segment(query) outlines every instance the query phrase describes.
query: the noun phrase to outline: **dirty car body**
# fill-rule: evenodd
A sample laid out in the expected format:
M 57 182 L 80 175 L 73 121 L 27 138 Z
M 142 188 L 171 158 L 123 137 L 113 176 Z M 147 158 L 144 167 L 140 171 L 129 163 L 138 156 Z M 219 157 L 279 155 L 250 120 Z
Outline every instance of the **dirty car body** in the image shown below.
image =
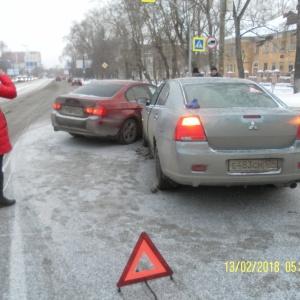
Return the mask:
M 54 107 L 51 118 L 53 127 L 55 131 L 64 131 L 69 133 L 73 136 L 90 136 L 106 138 L 113 138 L 122 144 L 129 144 L 134 142 L 141 132 L 142 127 L 141 118 L 141 106 L 136 103 L 138 97 L 150 99 L 156 88 L 156 87 L 149 84 L 136 81 L 122 80 L 97 80 L 82 86 L 71 93 L 57 97 L 53 106 Z
M 243 79 L 215 78 L 190 78 L 169 80 L 159 87 L 157 91 L 142 111 L 144 145 L 148 145 L 156 160 L 157 186 L 162 190 L 178 184 L 195 186 L 208 185 L 232 186 L 237 185 L 272 185 L 296 187 L 300 179 L 300 141 L 299 118 L 298 114 L 286 105 L 278 98 L 252 81 Z

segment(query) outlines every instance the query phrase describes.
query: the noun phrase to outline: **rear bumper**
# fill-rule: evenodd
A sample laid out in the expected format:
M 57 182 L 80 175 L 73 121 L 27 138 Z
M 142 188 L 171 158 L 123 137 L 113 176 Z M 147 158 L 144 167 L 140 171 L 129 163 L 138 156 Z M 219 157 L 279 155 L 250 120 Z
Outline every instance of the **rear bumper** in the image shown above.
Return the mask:
M 53 111 L 51 117 L 52 124 L 55 131 L 62 131 L 89 136 L 102 137 L 114 137 L 118 134 L 119 130 L 122 125 L 123 121 L 116 119 L 110 119 L 97 116 L 90 116 L 85 118 L 81 118 L 70 116 L 62 115 L 57 111 Z
M 165 140 L 158 148 L 162 170 L 165 175 L 179 184 L 196 186 L 205 185 L 220 185 L 225 186 L 248 185 L 263 185 L 270 184 L 285 185 L 289 186 L 292 182 L 300 182 L 300 169 L 297 167 L 300 162 L 300 142 L 296 142 L 294 146 L 286 149 L 275 150 L 235 151 L 217 151 L 210 149 L 206 142 L 177 142 Z M 277 174 L 271 173 L 257 174 L 233 174 L 228 172 L 228 160 L 233 159 L 265 159 L 274 158 L 280 160 L 280 169 Z M 193 172 L 191 169 L 192 165 L 206 165 L 206 171 L 202 172 Z

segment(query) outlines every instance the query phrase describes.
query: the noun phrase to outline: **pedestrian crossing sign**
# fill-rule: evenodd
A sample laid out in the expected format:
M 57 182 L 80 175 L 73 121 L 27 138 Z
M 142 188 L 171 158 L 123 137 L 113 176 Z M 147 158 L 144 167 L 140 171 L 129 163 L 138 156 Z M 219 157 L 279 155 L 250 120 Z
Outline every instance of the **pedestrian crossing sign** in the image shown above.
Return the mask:
M 200 37 L 193 37 L 193 51 L 196 52 L 205 52 L 206 48 L 206 38 Z

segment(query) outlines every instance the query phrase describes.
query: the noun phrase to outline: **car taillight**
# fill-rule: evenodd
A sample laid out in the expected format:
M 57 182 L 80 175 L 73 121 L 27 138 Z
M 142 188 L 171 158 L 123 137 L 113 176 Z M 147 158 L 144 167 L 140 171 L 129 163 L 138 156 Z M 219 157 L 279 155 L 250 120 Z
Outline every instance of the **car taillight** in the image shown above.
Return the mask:
M 299 115 L 297 120 L 298 126 L 297 134 L 296 139 L 300 139 L 300 115 Z
M 86 107 L 85 110 L 86 113 L 92 115 L 105 116 L 107 113 L 106 109 L 102 106 L 97 106 L 95 107 Z
M 53 107 L 55 110 L 59 110 L 61 108 L 61 104 L 59 103 L 55 103 L 54 102 Z
M 298 115 L 298 117 L 290 121 L 290 125 L 295 126 L 297 126 L 297 133 L 295 138 L 296 140 L 300 140 L 300 115 Z
M 206 137 L 203 126 L 199 117 L 197 116 L 186 116 L 180 118 L 175 129 L 174 139 L 177 141 L 202 141 L 206 140 Z

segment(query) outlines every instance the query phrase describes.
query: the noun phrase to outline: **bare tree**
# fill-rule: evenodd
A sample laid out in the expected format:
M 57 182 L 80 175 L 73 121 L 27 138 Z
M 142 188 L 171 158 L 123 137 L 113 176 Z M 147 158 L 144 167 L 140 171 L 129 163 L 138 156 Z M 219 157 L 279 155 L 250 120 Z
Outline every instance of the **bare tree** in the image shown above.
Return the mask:
M 114 47 L 115 41 L 114 39 L 108 39 L 108 33 L 109 29 L 103 18 L 103 11 L 94 10 L 88 13 L 83 21 L 74 23 L 70 30 L 70 34 L 65 38 L 68 42 L 64 50 L 64 55 L 69 56 L 72 61 L 72 68 L 75 69 L 75 64 L 76 60 L 81 60 L 85 63 L 88 59 L 92 61 L 92 76 L 100 78 L 107 77 L 114 77 L 117 73 L 117 67 L 115 63 L 116 47 Z M 105 75 L 101 66 L 105 62 L 109 67 Z M 90 74 L 91 76 L 91 70 L 87 70 Z M 86 68 L 86 65 L 82 66 Z
M 243 59 L 242 55 L 241 36 L 241 21 L 244 14 L 250 2 L 250 0 L 246 0 L 244 4 L 239 0 L 236 7 L 235 3 L 234 2 L 233 9 L 233 14 L 235 29 L 235 44 L 236 54 L 237 64 L 239 76 L 240 78 L 244 78 L 244 74 Z
M 241 44 L 242 35 L 245 34 L 245 30 L 250 31 L 252 27 L 253 29 L 258 28 L 265 27 L 267 22 L 283 14 L 283 12 L 293 4 L 295 0 L 280 0 L 268 1 L 252 0 L 251 2 L 248 0 L 236 0 L 234 3 L 232 15 L 233 15 L 234 30 L 235 48 L 236 63 L 237 63 L 239 77 L 244 79 L 243 58 L 243 50 Z
M 218 30 L 219 30 L 218 21 L 216 24 L 215 20 L 218 19 L 218 13 L 217 7 L 213 1 L 209 0 L 205 0 L 199 3 L 202 10 L 205 13 L 202 16 L 200 11 L 198 11 L 198 20 L 197 18 L 198 26 L 197 25 L 198 32 L 198 36 L 201 36 L 205 31 L 207 27 L 208 34 L 205 34 L 211 36 L 215 36 Z M 208 60 L 210 68 L 214 65 L 218 65 L 214 59 L 213 51 L 209 50 L 208 51 Z M 216 51 L 217 49 L 213 50 Z
M 192 46 L 189 39 L 191 34 L 199 36 L 209 36 L 213 35 L 217 37 L 220 16 L 219 1 L 215 0 L 161 0 L 151 4 L 145 4 L 135 0 L 125 0 L 121 2 L 117 0 L 111 0 L 106 6 L 89 13 L 86 19 L 80 23 L 74 23 L 68 38 L 68 43 L 64 54 L 69 55 L 73 61 L 82 55 L 82 53 L 87 53 L 93 62 L 94 72 L 100 72 L 101 64 L 106 59 L 110 67 L 110 75 L 117 72 L 119 64 L 126 70 L 125 75 L 129 79 L 134 68 L 138 70 L 140 79 L 144 76 L 150 81 L 150 77 L 148 67 L 154 67 L 146 63 L 146 58 L 151 56 L 154 58 L 153 65 L 157 59 L 161 71 L 168 78 L 175 77 L 189 66 L 190 47 Z M 235 0 L 232 15 L 233 19 L 226 18 L 226 37 L 233 30 L 235 53 L 239 77 L 244 78 L 243 51 L 241 44 L 241 40 L 245 30 L 261 26 L 274 17 L 279 15 L 297 0 L 267 0 L 263 2 L 259 0 Z M 192 53 L 192 63 L 199 66 L 199 63 L 211 66 L 217 62 L 217 50 L 206 53 L 196 54 Z M 299 75 L 299 60 L 296 59 L 295 68 L 295 80 Z M 299 38 L 297 38 L 297 44 L 299 49 Z M 153 75 L 156 76 L 155 67 Z

